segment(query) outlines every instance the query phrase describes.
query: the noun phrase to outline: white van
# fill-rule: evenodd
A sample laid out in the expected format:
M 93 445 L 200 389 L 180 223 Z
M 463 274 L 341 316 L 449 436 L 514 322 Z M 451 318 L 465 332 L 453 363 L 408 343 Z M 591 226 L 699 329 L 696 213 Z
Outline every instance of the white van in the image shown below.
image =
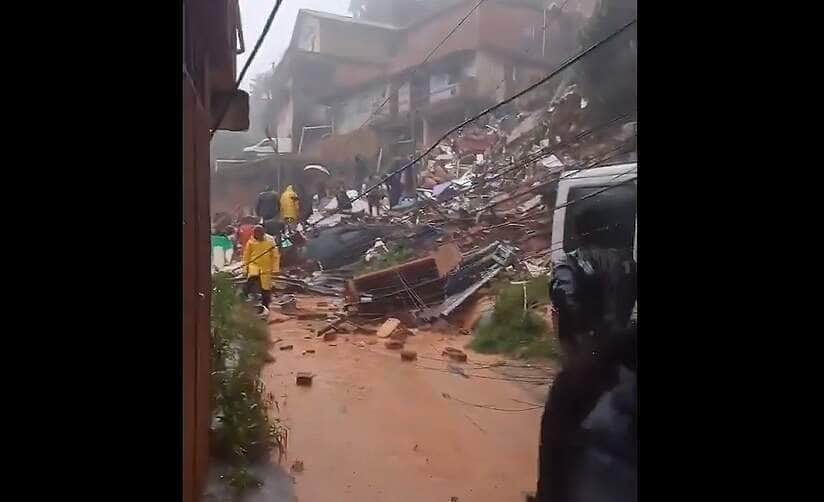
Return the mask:
M 567 252 L 573 251 L 577 246 L 574 230 L 576 217 L 584 207 L 609 197 L 611 190 L 608 189 L 588 199 L 584 199 L 587 203 L 574 203 L 588 195 L 616 185 L 626 185 L 631 188 L 632 197 L 621 203 L 632 204 L 631 212 L 624 213 L 633 219 L 620 227 L 629 229 L 625 235 L 617 235 L 616 239 L 625 244 L 615 247 L 633 247 L 633 257 L 637 262 L 637 218 L 636 214 L 637 162 L 633 162 L 581 170 L 575 174 L 564 173 L 558 184 L 553 223 L 552 236 L 552 260 L 557 261 Z

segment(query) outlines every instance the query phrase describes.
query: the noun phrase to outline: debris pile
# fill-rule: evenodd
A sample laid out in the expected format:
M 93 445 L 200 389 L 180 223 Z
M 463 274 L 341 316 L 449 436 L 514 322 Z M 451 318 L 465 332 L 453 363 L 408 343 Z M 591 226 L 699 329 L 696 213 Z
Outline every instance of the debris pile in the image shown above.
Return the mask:
M 377 334 L 390 348 L 402 349 L 404 336 L 391 336 L 405 326 L 443 322 L 473 300 L 483 298 L 485 288 L 497 277 L 537 277 L 548 273 L 553 245 L 551 232 L 557 180 L 566 173 L 595 166 L 599 162 L 625 160 L 635 152 L 635 123 L 629 115 L 617 117 L 607 124 L 591 124 L 590 107 L 575 85 L 561 85 L 543 103 L 531 110 L 501 109 L 500 115 L 484 117 L 441 142 L 420 164 L 421 170 L 417 195 L 376 216 L 370 215 L 365 197 L 352 201 L 351 209 L 338 211 L 336 198 L 322 201 L 320 210 L 309 219 L 294 265 L 274 276 L 280 315 L 316 318 L 296 308 L 293 293 L 339 297 L 343 300 L 315 316 L 329 322 L 315 334 L 331 342 L 340 333 L 364 332 L 359 320 L 389 319 Z M 481 312 L 474 312 L 471 320 L 457 323 L 462 330 L 471 329 Z M 348 191 L 351 200 L 359 193 Z

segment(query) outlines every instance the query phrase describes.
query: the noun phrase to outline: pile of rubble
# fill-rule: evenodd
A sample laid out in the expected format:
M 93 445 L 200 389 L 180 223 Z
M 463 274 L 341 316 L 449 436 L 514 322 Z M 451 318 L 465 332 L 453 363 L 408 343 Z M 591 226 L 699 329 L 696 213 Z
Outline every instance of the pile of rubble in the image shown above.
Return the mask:
M 509 113 L 484 119 L 438 145 L 423 165 L 418 199 L 375 217 L 368 215 L 368 206 L 363 199 L 355 200 L 351 211 L 337 212 L 334 198 L 309 220 L 309 230 L 296 261 L 298 265 L 275 276 L 279 288 L 285 293 L 297 292 L 344 298 L 334 319 L 369 320 L 397 317 L 410 326 L 447 319 L 478 294 L 491 280 L 504 274 L 536 277 L 549 272 L 549 257 L 553 249 L 551 232 L 556 181 L 564 172 L 584 168 L 634 151 L 634 122 L 615 120 L 606 127 L 584 129 L 588 104 L 573 85 L 561 88 L 546 107 L 529 112 Z M 400 247 L 413 250 L 416 255 L 402 263 L 364 273 L 360 272 L 364 263 Z M 329 321 L 333 333 L 342 324 Z M 351 190 L 350 199 L 358 194 Z

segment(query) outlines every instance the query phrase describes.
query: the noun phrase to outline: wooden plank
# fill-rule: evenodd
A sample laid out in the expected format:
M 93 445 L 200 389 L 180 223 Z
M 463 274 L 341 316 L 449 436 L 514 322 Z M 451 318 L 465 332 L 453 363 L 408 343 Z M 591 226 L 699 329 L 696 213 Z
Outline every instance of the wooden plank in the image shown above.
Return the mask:
M 209 129 L 211 118 L 204 107 L 196 106 L 193 129 L 195 150 L 193 207 L 194 211 L 194 242 L 193 251 L 195 266 L 195 289 L 190 293 L 194 295 L 196 328 L 195 423 L 195 477 L 196 501 L 203 494 L 208 473 L 209 461 L 209 429 L 211 421 L 210 390 L 210 305 L 211 282 L 210 235 L 211 234 L 209 181 L 210 175 L 210 138 Z M 211 82 L 211 73 L 207 71 L 207 82 Z

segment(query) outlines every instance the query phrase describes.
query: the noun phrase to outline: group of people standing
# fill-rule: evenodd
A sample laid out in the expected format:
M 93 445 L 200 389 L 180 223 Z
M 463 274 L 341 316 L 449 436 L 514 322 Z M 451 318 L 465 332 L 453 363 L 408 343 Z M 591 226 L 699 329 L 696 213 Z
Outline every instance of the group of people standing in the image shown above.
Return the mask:
M 379 185 L 367 194 L 367 200 L 369 207 L 369 214 L 372 215 L 374 207 L 375 215 L 380 215 L 381 202 L 384 197 L 388 197 L 389 208 L 397 206 L 405 193 L 413 198 L 418 187 L 417 179 L 416 166 L 413 165 L 402 172 L 394 174 L 381 183 L 383 176 L 375 174 L 367 179 L 368 186 Z M 414 159 L 414 155 L 409 154 L 408 158 L 397 157 L 392 164 L 392 172 L 397 171 L 410 163 Z

